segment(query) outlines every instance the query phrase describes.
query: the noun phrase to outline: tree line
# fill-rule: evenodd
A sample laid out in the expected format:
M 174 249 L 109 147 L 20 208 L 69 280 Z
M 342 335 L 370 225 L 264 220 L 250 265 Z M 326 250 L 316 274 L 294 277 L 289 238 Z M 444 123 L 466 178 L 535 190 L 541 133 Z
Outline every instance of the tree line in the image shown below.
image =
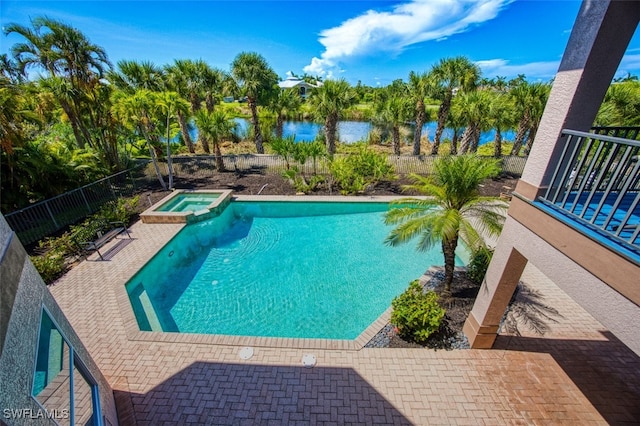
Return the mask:
M 496 129 L 495 154 L 500 155 L 503 130 L 516 129 L 516 135 L 511 153 L 515 155 L 530 149 L 550 88 L 550 83 L 529 83 L 524 76 L 508 81 L 502 77 L 484 79 L 478 67 L 466 57 L 444 58 L 424 73 L 411 72 L 406 81 L 400 79 L 383 88 L 373 88 L 359 83 L 354 87 L 344 80 L 327 80 L 305 75 L 304 79 L 318 86 L 305 102 L 295 90 L 279 90 L 277 75 L 264 57 L 254 52 L 240 52 L 226 70 L 218 69 L 201 60 L 181 59 L 162 66 L 143 61 L 124 60 L 112 65 L 103 47 L 94 44 L 78 29 L 55 19 L 37 16 L 28 26 L 14 23 L 4 27 L 5 34 L 19 35 L 22 40 L 11 47 L 11 55 L 0 55 L 0 126 L 2 210 L 7 212 L 128 167 L 133 156 L 145 150 L 157 166 L 158 157 L 170 160 L 173 141 L 179 140 L 188 153 L 213 153 L 222 165 L 220 144 L 235 137 L 233 117 L 221 104 L 224 97 L 246 100 L 251 124 L 250 137 L 257 153 L 264 153 L 265 138 L 282 138 L 283 121 L 306 108 L 314 119 L 324 123 L 324 143 L 329 156 L 337 151 L 337 122 L 358 103 L 368 103 L 373 123 L 388 132 L 393 152 L 400 154 L 400 129 L 410 123 L 414 124 L 413 154 L 421 154 L 424 141 L 430 144 L 429 154 L 436 155 L 441 151 L 443 128 L 454 128 L 449 151 L 455 153 L 476 152 L 481 131 Z M 602 124 L 635 124 L 638 101 L 638 81 L 630 80 L 613 85 L 599 117 Z M 423 123 L 436 118 L 437 128 L 432 142 L 421 135 Z M 275 129 L 263 126 L 265 114 L 274 117 Z M 190 129 L 197 128 L 197 140 L 192 140 Z M 167 185 L 157 169 L 161 185 Z

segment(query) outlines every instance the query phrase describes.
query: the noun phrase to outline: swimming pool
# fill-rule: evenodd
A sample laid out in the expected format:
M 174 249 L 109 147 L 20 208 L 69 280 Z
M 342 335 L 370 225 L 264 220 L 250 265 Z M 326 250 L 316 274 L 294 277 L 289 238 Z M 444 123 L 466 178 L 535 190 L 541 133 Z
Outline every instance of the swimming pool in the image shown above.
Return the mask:
M 197 211 L 205 209 L 217 199 L 220 195 L 219 193 L 182 193 L 161 205 L 156 211 L 171 212 L 178 212 Z
M 278 337 L 344 339 L 354 339 L 383 312 L 389 307 L 391 300 L 405 289 L 410 281 L 420 276 L 430 265 L 442 263 L 441 250 L 418 254 L 413 243 L 393 248 L 385 245 L 384 240 L 391 228 L 384 225 L 383 216 L 389 204 L 376 202 L 256 202 L 232 201 L 218 217 L 187 226 L 127 283 L 126 287 L 140 330 L 152 331 Z
M 190 223 L 205 220 L 218 215 L 226 206 L 230 202 L 232 190 L 177 190 L 172 193 L 149 208 L 140 215 L 142 222 L 147 223 Z

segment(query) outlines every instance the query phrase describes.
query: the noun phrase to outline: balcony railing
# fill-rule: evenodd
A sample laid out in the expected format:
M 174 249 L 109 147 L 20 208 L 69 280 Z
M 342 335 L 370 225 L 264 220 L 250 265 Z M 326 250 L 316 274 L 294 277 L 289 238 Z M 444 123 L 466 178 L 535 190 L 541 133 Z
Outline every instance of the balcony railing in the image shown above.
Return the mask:
M 599 239 L 616 243 L 631 251 L 632 257 L 640 256 L 640 141 L 632 140 L 639 136 L 638 128 L 594 128 L 592 133 L 569 130 L 563 130 L 562 138 L 566 138 L 563 151 L 548 188 L 544 196 L 539 197 L 539 201 L 570 220 L 574 224 L 590 231 Z M 616 137 L 622 135 L 628 138 Z

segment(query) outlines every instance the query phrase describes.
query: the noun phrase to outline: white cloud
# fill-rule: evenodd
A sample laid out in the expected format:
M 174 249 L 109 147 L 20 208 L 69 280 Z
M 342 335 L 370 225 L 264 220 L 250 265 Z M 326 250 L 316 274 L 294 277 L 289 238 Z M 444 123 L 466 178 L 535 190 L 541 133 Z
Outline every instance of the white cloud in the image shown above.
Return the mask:
M 472 26 L 495 18 L 500 11 L 514 0 L 411 0 L 410 2 L 396 5 L 389 11 L 381 11 L 369 10 L 363 14 L 345 21 L 339 26 L 324 30 L 320 34 L 320 43 L 326 48 L 320 58 L 314 57 L 309 65 L 304 68 L 305 72 L 322 76 L 338 69 L 340 60 L 354 56 L 363 56 L 383 53 L 398 54 L 410 45 L 431 40 L 442 40 L 452 35 L 466 31 Z
M 508 78 L 512 78 L 516 77 L 520 74 L 524 74 L 529 79 L 543 79 L 547 80 L 553 78 L 556 74 L 561 61 L 545 61 L 514 65 L 509 63 L 509 61 L 504 59 L 493 59 L 489 60 L 483 60 L 475 62 L 481 69 L 484 76 L 489 78 L 497 76 L 503 76 Z

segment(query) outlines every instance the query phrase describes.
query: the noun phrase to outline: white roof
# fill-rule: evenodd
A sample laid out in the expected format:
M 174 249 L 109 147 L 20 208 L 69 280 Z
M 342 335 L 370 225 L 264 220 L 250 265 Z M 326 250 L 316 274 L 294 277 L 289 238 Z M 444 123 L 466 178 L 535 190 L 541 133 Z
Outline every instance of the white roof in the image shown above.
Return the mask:
M 315 85 L 307 82 L 296 77 L 289 76 L 286 80 L 285 80 L 278 83 L 279 87 L 284 89 L 297 87 L 303 85 L 307 87 L 319 87 Z

